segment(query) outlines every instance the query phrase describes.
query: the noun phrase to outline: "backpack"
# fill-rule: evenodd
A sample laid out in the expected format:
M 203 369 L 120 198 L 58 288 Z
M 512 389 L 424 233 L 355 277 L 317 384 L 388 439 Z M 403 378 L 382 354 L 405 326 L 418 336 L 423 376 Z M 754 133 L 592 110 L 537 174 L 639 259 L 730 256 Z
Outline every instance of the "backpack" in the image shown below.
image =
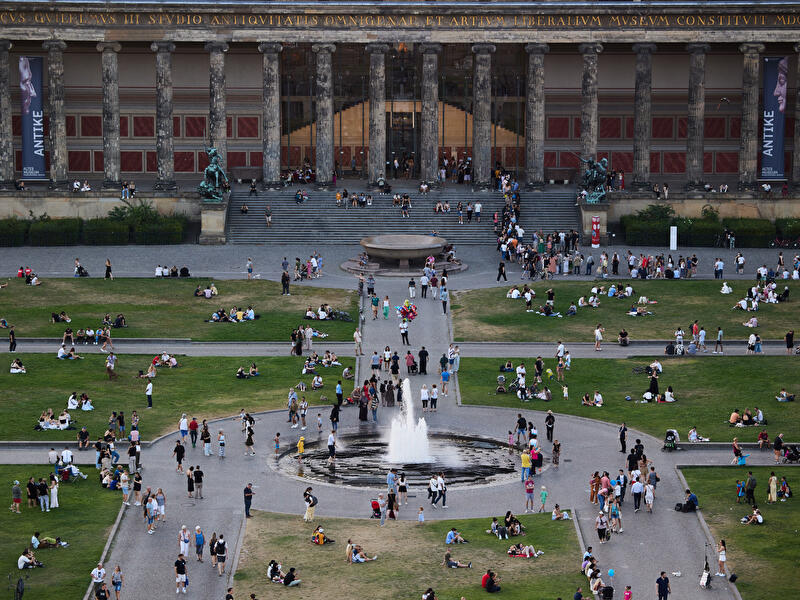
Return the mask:
M 224 540 L 218 540 L 216 544 L 215 553 L 218 555 L 225 555 L 226 553 L 226 544 Z

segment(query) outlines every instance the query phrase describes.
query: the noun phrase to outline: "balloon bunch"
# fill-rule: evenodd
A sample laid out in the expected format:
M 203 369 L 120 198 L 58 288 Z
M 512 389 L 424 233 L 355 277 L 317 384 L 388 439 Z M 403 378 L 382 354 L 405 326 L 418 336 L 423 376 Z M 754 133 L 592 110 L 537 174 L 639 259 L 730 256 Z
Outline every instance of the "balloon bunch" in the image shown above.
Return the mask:
M 397 313 L 397 317 L 405 319 L 412 322 L 417 315 L 417 309 L 416 305 L 412 303 L 406 298 L 402 306 L 396 306 Z

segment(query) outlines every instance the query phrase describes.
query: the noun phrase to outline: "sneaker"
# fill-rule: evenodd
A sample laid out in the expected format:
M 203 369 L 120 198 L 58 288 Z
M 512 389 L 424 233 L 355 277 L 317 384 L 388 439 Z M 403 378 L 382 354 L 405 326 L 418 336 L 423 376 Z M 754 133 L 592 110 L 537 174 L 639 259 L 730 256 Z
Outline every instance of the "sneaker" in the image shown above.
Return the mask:
M 304 426 L 300 428 L 302 429 L 300 430 L 304 430 L 303 431 L 307 429 L 308 428 Z
M 469 562 L 468 564 L 468 568 L 471 568 L 472 566 L 472 562 Z
M 442 508 L 444 509 L 448 509 L 449 507 L 445 505 L 443 505 Z
M 179 594 L 180 593 L 180 589 L 178 588 L 176 588 L 176 594 Z
M 432 508 L 434 509 L 438 509 L 437 505 L 433 504 L 431 504 Z
M 182 590 L 182 591 L 185 595 L 187 593 L 187 589 L 185 586 Z
M 377 560 L 378 558 L 378 556 L 376 555 L 371 559 L 373 560 Z

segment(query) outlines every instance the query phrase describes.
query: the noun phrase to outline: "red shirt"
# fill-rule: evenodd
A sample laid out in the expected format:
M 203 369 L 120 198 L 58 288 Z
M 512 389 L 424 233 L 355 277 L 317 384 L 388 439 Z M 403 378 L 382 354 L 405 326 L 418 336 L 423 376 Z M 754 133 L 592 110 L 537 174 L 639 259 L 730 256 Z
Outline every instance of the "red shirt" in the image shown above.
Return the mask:
M 488 580 L 489 579 L 489 575 L 490 574 L 486 573 L 482 576 L 481 583 L 481 587 L 485 588 Z
M 535 482 L 532 480 L 526 480 L 525 483 L 525 489 L 526 493 L 531 493 L 531 495 L 534 491 L 535 486 Z
M 196 420 L 193 419 L 189 424 L 189 426 L 188 424 L 189 430 L 197 430 L 199 426 L 199 425 Z

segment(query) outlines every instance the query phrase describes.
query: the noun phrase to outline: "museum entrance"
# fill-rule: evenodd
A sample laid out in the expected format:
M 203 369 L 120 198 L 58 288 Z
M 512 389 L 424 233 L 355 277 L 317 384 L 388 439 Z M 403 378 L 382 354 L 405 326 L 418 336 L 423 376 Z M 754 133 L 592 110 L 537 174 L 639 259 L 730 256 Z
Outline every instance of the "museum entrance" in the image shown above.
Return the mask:
M 387 93 L 386 97 L 387 113 L 386 120 L 387 144 L 386 149 L 387 171 L 393 177 L 416 177 L 419 168 L 418 159 L 420 132 L 421 101 L 419 95 L 421 76 L 421 59 L 419 54 L 415 52 L 412 44 L 399 43 L 392 47 L 386 58 Z

